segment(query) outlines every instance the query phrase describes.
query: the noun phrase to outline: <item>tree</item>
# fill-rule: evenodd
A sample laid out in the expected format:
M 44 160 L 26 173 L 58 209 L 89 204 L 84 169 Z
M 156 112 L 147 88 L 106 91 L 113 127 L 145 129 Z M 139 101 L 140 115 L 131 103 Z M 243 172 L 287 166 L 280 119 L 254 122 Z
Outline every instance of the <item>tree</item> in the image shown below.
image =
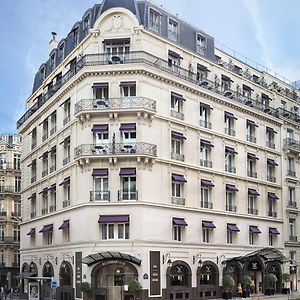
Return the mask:
M 230 275 L 224 275 L 223 278 L 222 283 L 225 290 L 223 292 L 223 299 L 231 299 L 231 290 L 232 288 L 235 284 L 235 282 L 232 276 Z
M 141 284 L 135 279 L 131 279 L 129 282 L 128 287 L 129 292 L 131 292 L 134 294 L 134 298 L 135 300 L 136 296 L 137 291 L 141 290 L 142 288 Z
M 91 298 L 91 286 L 89 282 L 82 282 L 79 287 L 81 292 L 85 293 L 84 294 L 85 299 L 90 300 Z

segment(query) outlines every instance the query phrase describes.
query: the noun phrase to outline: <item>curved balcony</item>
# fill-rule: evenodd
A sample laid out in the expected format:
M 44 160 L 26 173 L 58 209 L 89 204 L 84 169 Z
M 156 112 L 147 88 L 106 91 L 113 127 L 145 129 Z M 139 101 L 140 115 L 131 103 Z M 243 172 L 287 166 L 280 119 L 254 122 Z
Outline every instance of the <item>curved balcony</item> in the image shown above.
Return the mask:
M 289 151 L 298 152 L 296 153 L 300 152 L 300 142 L 292 138 L 286 138 L 283 140 L 284 144 L 284 149 L 291 150 Z
M 18 163 L 11 163 L 7 162 L 5 163 L 0 163 L 0 170 L 18 171 L 22 170 L 21 169 L 20 164 Z

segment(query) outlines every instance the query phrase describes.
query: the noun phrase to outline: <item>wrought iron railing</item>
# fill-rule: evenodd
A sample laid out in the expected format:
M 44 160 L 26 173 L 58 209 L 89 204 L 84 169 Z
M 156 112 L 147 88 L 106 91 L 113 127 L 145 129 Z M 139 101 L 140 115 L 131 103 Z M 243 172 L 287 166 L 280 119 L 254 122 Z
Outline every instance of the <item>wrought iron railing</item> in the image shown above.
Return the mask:
M 64 200 L 63 203 L 63 207 L 66 207 L 70 206 L 70 200 Z
M 300 142 L 292 138 L 286 138 L 283 140 L 284 144 L 284 148 L 289 149 L 291 149 L 298 152 L 299 150 L 300 152 Z
M 252 208 L 248 208 L 248 212 L 249 214 L 258 215 L 258 209 Z
M 201 204 L 201 208 L 207 208 L 212 209 L 213 207 L 213 203 L 211 202 L 205 201 L 201 201 L 200 206 Z
M 226 205 L 226 211 L 236 212 L 236 206 L 230 205 Z
M 183 161 L 184 161 L 185 158 L 183 154 L 177 153 L 173 153 L 172 151 L 171 156 L 171 158 L 176 160 Z
M 14 193 L 15 191 L 14 187 L 12 186 L 0 186 L 0 193 Z
M 275 143 L 271 141 L 266 141 L 266 147 L 270 148 L 275 149 Z
M 296 172 L 293 170 L 287 170 L 287 176 L 292 177 L 296 177 Z
M 206 128 L 211 129 L 211 122 L 203 120 L 200 119 L 199 124 L 200 126 Z
M 118 110 L 123 109 L 144 109 L 156 112 L 156 101 L 150 99 L 145 97 L 124 97 L 120 98 L 96 99 L 83 99 L 79 101 L 75 104 L 75 114 L 81 111 L 88 111 L 92 110 L 99 111 Z
M 171 197 L 171 202 L 172 204 L 181 205 L 185 205 L 185 198 L 177 197 Z
M 21 169 L 20 164 L 10 163 L 11 162 L 8 162 L 4 163 L 0 163 L 0 170 L 19 170 Z
M 247 171 L 247 173 L 248 177 L 257 178 L 257 172 L 251 171 Z
M 93 144 L 83 144 L 75 148 L 74 152 L 75 158 L 83 156 L 95 156 L 118 155 L 144 155 L 157 156 L 157 149 L 156 145 L 148 143 L 140 142 L 135 143 L 107 143 L 99 145 Z
M 254 143 L 256 143 L 256 137 L 252 135 L 247 135 L 247 141 Z
M 0 243 L 3 244 L 11 244 L 20 243 L 20 241 L 17 237 L 5 236 L 7 237 L 3 237 L 0 239 Z
M 212 168 L 212 161 L 201 159 L 200 160 L 200 166 L 205 167 Z
M 297 242 L 297 236 L 289 236 L 289 241 L 292 242 Z
M 232 136 L 235 136 L 235 130 L 231 128 L 227 127 L 224 127 L 224 133 Z
M 236 167 L 234 167 L 230 165 L 225 164 L 225 171 L 228 172 L 232 173 L 236 173 Z
M 106 190 L 101 190 L 103 191 L 90 191 L 90 201 L 110 201 L 110 191 Z
M 297 202 L 295 201 L 288 201 L 288 202 L 287 206 L 291 208 L 295 208 L 296 210 L 297 206 Z
M 119 190 L 118 193 L 118 201 L 130 200 L 134 200 L 134 201 L 138 200 L 138 191 L 136 190 Z
M 268 216 L 275 218 L 277 218 L 277 212 L 272 211 L 268 211 Z
M 267 175 L 267 181 L 275 183 L 276 181 L 276 177 L 275 177 L 271 175 Z
M 170 114 L 171 114 L 172 117 L 182 120 L 184 120 L 184 114 L 181 112 L 179 112 L 175 110 L 171 110 Z

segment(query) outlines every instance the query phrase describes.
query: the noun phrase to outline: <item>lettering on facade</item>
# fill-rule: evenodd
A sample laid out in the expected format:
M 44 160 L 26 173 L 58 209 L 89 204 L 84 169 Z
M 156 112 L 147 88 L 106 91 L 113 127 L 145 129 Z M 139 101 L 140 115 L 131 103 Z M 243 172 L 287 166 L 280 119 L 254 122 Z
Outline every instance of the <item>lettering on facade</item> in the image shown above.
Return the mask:
M 161 293 L 161 287 L 160 268 L 160 251 L 150 251 L 150 295 L 160 295 Z
M 75 292 L 76 294 L 76 298 L 81 298 L 82 296 L 82 292 L 80 291 L 80 287 L 82 275 L 82 252 L 76 252 L 75 255 L 75 260 L 76 284 Z

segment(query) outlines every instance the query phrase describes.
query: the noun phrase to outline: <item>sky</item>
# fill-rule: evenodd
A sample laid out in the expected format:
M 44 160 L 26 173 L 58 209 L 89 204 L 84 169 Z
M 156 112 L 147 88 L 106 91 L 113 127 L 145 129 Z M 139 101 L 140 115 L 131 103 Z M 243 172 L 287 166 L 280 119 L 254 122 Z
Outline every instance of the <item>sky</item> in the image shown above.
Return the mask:
M 300 19 L 298 15 L 300 10 L 300 1 L 296 0 L 194 0 L 155 0 L 155 2 L 184 20 L 214 37 L 216 46 L 230 52 L 240 58 L 246 58 L 266 67 L 280 75 L 292 81 L 300 80 Z M 75 22 L 81 19 L 85 11 L 101 0 L 14 0 L 0 0 L 0 133 L 17 133 L 16 123 L 26 110 L 26 99 L 31 95 L 34 76 L 40 65 L 49 58 L 49 42 L 51 38 L 51 32 L 56 31 L 58 41 L 67 35 Z

